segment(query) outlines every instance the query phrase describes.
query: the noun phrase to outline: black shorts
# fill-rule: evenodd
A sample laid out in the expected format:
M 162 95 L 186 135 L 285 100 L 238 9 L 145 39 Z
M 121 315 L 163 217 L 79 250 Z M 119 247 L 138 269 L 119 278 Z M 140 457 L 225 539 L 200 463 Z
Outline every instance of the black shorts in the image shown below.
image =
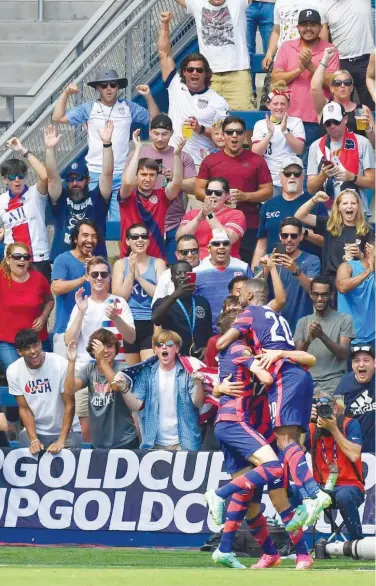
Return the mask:
M 124 341 L 124 345 L 125 353 L 138 353 L 142 350 L 152 349 L 152 339 L 154 327 L 151 320 L 134 320 L 134 322 L 136 333 L 136 339 L 134 343 L 130 344 Z

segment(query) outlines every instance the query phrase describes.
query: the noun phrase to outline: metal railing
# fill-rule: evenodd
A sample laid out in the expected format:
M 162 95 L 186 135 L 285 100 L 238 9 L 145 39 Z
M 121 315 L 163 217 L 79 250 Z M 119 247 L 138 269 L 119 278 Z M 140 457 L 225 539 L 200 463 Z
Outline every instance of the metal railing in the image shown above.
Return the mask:
M 172 0 L 133 0 L 119 16 L 106 27 L 74 63 L 65 70 L 39 94 L 31 107 L 26 110 L 15 123 L 0 139 L 0 147 L 3 151 L 7 140 L 12 136 L 17 136 L 27 148 L 39 158 L 44 159 L 44 149 L 43 130 L 51 121 L 51 116 L 56 100 L 68 83 L 76 82 L 81 90 L 77 95 L 69 97 L 68 108 L 96 98 L 96 91 L 87 86 L 87 82 L 94 78 L 98 69 L 105 67 L 117 70 L 119 75 L 128 77 L 127 97 L 130 98 L 137 93 L 136 86 L 140 83 L 150 83 L 159 72 L 159 60 L 156 41 L 158 37 L 160 25 L 160 13 L 170 9 Z M 85 147 L 87 143 L 86 132 L 84 126 L 74 128 L 67 125 L 58 127 L 62 136 L 57 149 L 57 160 L 59 169 L 64 168 L 72 158 L 78 155 Z M 195 36 L 194 22 L 183 9 L 173 3 L 174 14 L 170 27 L 173 52 L 177 51 Z M 0 158 L 0 164 L 15 153 L 7 149 Z
M 0 97 L 4 97 L 6 102 L 6 106 L 7 120 L 3 122 L 5 126 L 9 126 L 9 121 L 12 125 L 15 121 L 15 103 L 17 98 L 34 97 L 58 75 L 76 60 L 98 35 L 110 22 L 132 0 L 106 0 L 85 24 L 82 28 L 61 52 L 34 84 L 28 92 L 13 93 L 5 93 L 0 87 Z M 38 0 L 38 15 L 40 10 L 43 6 L 43 0 Z

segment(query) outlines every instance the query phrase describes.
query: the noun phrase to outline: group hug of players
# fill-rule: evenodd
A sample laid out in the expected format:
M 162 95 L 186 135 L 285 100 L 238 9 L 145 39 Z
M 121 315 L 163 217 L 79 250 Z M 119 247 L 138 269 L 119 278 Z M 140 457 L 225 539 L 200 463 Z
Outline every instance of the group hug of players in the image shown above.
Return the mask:
M 211 556 L 214 562 L 231 568 L 245 569 L 231 550 L 235 535 L 245 519 L 251 533 L 263 552 L 262 558 L 251 568 L 257 569 L 273 567 L 281 564 L 281 558 L 269 534 L 261 500 L 264 486 L 267 485 L 270 498 L 282 521 L 296 550 L 296 570 L 306 570 L 312 567 L 313 562 L 304 539 L 304 530 L 315 522 L 324 508 L 331 504 L 330 496 L 320 489 L 307 464 L 305 453 L 301 446 L 301 434 L 308 430 L 310 420 L 314 385 L 307 368 L 315 364 L 315 358 L 307 352 L 296 350 L 288 323 L 280 314 L 277 297 L 267 304 L 268 286 L 263 279 L 252 279 L 244 283 L 240 295 L 241 312 L 234 310 L 224 315 L 221 324 L 222 337 L 217 342 L 220 382 L 231 379 L 231 389 L 219 385 L 220 401 L 215 426 L 215 435 L 224 454 L 225 468 L 233 479 L 219 489 L 206 491 L 205 498 L 215 523 L 222 526 L 226 498 L 230 498 L 226 513 L 221 543 Z M 289 478 L 294 482 L 299 504 L 295 510 L 291 505 L 287 495 Z

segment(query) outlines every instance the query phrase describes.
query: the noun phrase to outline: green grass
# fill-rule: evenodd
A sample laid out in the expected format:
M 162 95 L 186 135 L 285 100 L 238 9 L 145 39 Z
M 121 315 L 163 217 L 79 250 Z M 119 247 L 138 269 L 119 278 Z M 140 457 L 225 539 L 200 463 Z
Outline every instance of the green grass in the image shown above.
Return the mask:
M 210 554 L 195 551 L 169 550 L 159 550 L 119 548 L 100 549 L 63 547 L 59 548 L 24 547 L 2 547 L 0 551 L 1 583 L 13 586 L 73 586 L 73 582 L 85 586 L 121 586 L 129 584 L 133 586 L 218 586 L 250 586 L 250 580 L 255 580 L 255 572 L 229 570 L 225 568 L 213 567 Z M 312 572 L 295 572 L 294 561 L 285 560 L 279 568 L 265 571 L 257 571 L 257 586 L 371 586 L 374 582 L 374 563 L 357 561 L 345 558 L 317 561 Z M 250 558 L 242 558 L 242 562 L 249 567 L 254 561 Z

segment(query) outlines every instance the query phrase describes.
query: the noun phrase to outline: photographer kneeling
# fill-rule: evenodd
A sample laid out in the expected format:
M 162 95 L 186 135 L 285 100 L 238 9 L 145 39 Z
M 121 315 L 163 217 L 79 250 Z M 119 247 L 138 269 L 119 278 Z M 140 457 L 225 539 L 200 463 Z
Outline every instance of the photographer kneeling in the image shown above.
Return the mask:
M 332 502 L 332 507 L 339 510 L 345 523 L 350 540 L 362 539 L 362 526 L 358 509 L 364 500 L 364 484 L 361 459 L 362 433 L 358 421 L 349 418 L 338 412 L 338 406 L 328 394 L 320 393 L 318 398 L 312 407 L 310 430 L 310 435 L 305 444 L 311 453 L 312 459 L 313 475 L 316 481 L 324 488 L 330 475 L 333 480 L 337 477 L 334 487 L 330 491 Z

